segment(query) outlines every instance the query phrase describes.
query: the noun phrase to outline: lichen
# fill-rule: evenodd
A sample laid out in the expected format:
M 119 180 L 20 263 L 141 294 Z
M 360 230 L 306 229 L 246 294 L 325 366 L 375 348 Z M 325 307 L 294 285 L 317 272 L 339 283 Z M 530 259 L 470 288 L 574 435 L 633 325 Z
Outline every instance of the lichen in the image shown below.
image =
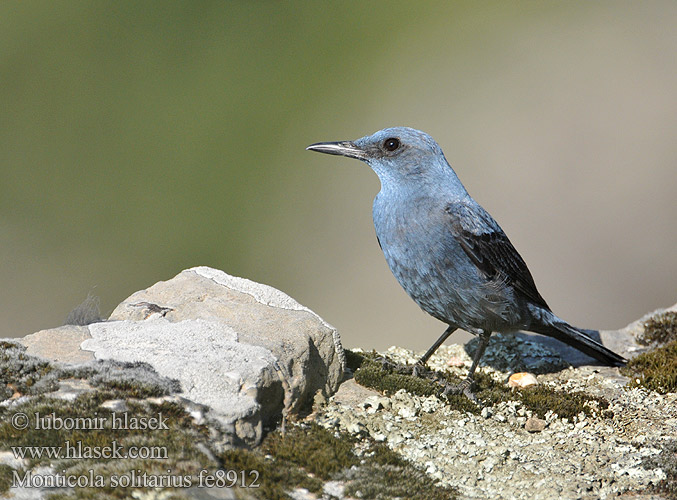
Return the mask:
M 133 363 L 110 360 L 102 360 L 80 365 L 55 365 L 44 359 L 26 353 L 26 347 L 18 343 L 2 342 L 0 346 L 0 386 L 4 386 L 5 390 L 0 395 L 4 399 L 11 396 L 12 392 L 7 390 L 8 387 L 22 395 L 37 395 L 58 390 L 60 380 L 71 378 L 85 379 L 93 386 L 119 392 L 128 397 L 140 398 L 164 396 L 181 390 L 179 382 L 159 375 L 149 364 L 140 362 Z
M 10 409 L 0 407 L 0 449 L 7 450 L 13 448 L 27 450 L 38 445 L 43 452 L 42 456 L 26 456 L 29 469 L 41 465 L 48 465 L 64 476 L 86 476 L 89 470 L 110 480 L 112 476 L 129 475 L 133 470 L 156 476 L 167 475 L 167 469 L 172 469 L 172 475 L 196 474 L 199 470 L 207 468 L 216 469 L 219 465 L 201 452 L 197 444 L 209 442 L 207 427 L 195 424 L 185 409 L 177 403 L 167 401 L 157 404 L 128 401 L 125 413 L 128 422 L 158 418 L 164 422 L 163 426 L 153 429 L 134 428 L 128 424 L 113 425 L 112 411 L 100 406 L 101 395 L 93 391 L 81 395 L 73 401 L 69 402 L 40 395 Z M 77 488 L 69 498 L 83 499 L 106 498 L 129 498 L 130 488 L 116 487 L 109 483 L 102 488 Z M 101 450 L 107 447 L 118 447 L 122 455 L 132 448 L 148 450 L 155 455 L 149 458 L 124 458 L 88 456 L 88 450 Z M 82 424 L 77 428 L 42 423 L 38 426 L 36 414 L 48 419 L 55 416 L 63 421 L 70 418 L 93 422 L 92 417 L 99 418 L 103 425 L 93 424 L 84 429 Z M 12 424 L 12 415 L 23 414 L 29 416 L 30 424 L 24 429 L 17 429 Z M 50 457 L 46 449 L 60 450 L 58 458 Z M 73 456 L 76 449 L 83 453 L 83 457 Z M 120 397 L 124 395 L 118 392 L 104 395 Z M 65 453 L 68 445 L 73 450 L 69 456 Z M 117 412 L 117 418 L 122 418 L 122 412 Z
M 659 468 L 666 474 L 666 478 L 656 485 L 650 488 L 649 492 L 665 495 L 666 498 L 677 499 L 677 440 L 674 439 L 662 442 L 656 442 L 654 445 L 662 451 L 657 455 L 646 457 L 642 460 L 642 467 L 649 470 Z
M 165 475 L 170 468 L 173 475 L 193 474 L 202 469 L 217 469 L 220 464 L 202 453 L 200 446 L 210 442 L 209 430 L 205 426 L 195 424 L 189 413 L 181 404 L 171 401 L 144 401 L 140 398 L 165 395 L 180 389 L 175 381 L 160 376 L 148 365 L 102 361 L 79 366 L 60 366 L 27 354 L 23 346 L 11 343 L 0 345 L 0 380 L 14 391 L 31 397 L 16 401 L 13 406 L 0 406 L 0 451 L 21 450 L 26 453 L 26 469 L 17 470 L 5 465 L 0 470 L 0 490 L 8 488 L 16 473 L 21 478 L 35 466 L 49 466 L 60 476 L 87 476 L 90 469 L 110 482 L 104 488 L 95 487 L 77 488 L 66 497 L 72 499 L 129 498 L 131 488 L 113 487 L 110 477 L 128 475 L 132 470 L 156 476 Z M 127 409 L 117 412 L 118 418 L 123 412 L 129 420 L 148 421 L 153 418 L 163 420 L 163 425 L 155 429 L 136 428 L 124 424 L 113 426 L 113 411 L 100 405 L 108 400 L 125 400 Z M 84 379 L 95 388 L 79 395 L 73 401 L 56 398 L 47 393 L 58 389 L 60 379 Z M 157 459 L 96 457 L 95 450 L 117 447 L 123 453 L 133 447 L 156 453 Z M 22 429 L 14 425 L 13 418 L 28 418 L 28 425 Z M 67 419 L 80 424 L 58 425 Z M 50 496 L 59 499 L 62 493 Z
M 22 347 L 11 344 L 0 350 L 5 362 L 0 369 L 5 382 L 25 393 L 41 383 L 43 389 L 11 407 L 0 407 L 0 450 L 39 448 L 65 450 L 66 443 L 77 444 L 81 450 L 100 450 L 116 442 L 122 451 L 133 447 L 158 450 L 166 459 L 115 458 L 87 456 L 75 457 L 60 453 L 56 458 L 43 451 L 41 455 L 27 454 L 24 469 L 16 470 L 9 466 L 0 466 L 0 492 L 8 490 L 16 473 L 21 478 L 36 467 L 49 466 L 58 476 L 81 477 L 89 474 L 106 479 L 103 486 L 76 488 L 68 492 L 53 492 L 47 495 L 50 500 L 114 500 L 157 490 L 152 486 L 121 487 L 113 484 L 112 478 L 149 476 L 155 478 L 170 475 L 190 478 L 193 486 L 199 483 L 200 472 L 235 471 L 251 482 L 256 480 L 259 487 L 236 488 L 236 498 L 275 500 L 289 499 L 289 492 L 297 488 L 305 488 L 320 495 L 326 480 L 343 479 L 348 491 L 360 491 L 362 498 L 390 498 L 394 495 L 415 499 L 453 498 L 454 491 L 440 486 L 382 444 L 357 440 L 346 433 L 334 433 L 316 425 L 295 425 L 288 422 L 286 432 L 276 431 L 268 433 L 259 448 L 227 450 L 213 445 L 214 441 L 222 438 L 218 429 L 196 424 L 186 409 L 179 402 L 144 400 L 152 396 L 161 396 L 179 389 L 174 381 L 160 377 L 148 365 L 111 362 L 99 362 L 76 367 L 60 367 L 27 355 Z M 126 408 L 115 412 L 117 416 L 125 412 L 128 419 L 142 420 L 162 416 L 167 429 L 147 429 L 113 426 L 113 411 L 101 404 L 112 400 L 123 400 Z M 58 388 L 58 382 L 65 378 L 86 380 L 94 388 L 68 401 L 46 394 L 47 388 Z M 104 424 L 84 429 L 37 424 L 37 416 L 88 421 L 95 417 Z M 25 430 L 12 426 L 12 416 L 26 414 L 31 420 Z M 185 490 L 161 488 L 175 499 L 187 498 Z

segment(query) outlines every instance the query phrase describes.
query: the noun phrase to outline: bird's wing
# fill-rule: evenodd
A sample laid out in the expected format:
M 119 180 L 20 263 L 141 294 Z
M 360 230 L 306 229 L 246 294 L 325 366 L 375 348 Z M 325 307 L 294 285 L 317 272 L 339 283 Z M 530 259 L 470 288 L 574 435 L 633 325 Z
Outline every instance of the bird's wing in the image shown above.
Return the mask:
M 477 267 L 490 279 L 498 278 L 504 280 L 531 301 L 536 304 L 550 310 L 548 305 L 538 292 L 532 276 L 526 264 L 496 221 L 480 205 L 461 202 L 447 204 L 446 210 L 449 217 L 452 233 L 464 251 Z

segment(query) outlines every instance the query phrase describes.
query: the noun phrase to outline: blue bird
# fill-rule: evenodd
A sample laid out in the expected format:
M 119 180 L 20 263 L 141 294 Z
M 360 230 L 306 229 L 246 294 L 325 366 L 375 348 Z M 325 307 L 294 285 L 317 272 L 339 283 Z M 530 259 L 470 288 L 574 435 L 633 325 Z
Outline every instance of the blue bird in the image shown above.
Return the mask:
M 410 297 L 426 312 L 449 326 L 417 363 L 422 367 L 443 342 L 458 328 L 479 336 L 480 342 L 467 377 L 458 389 L 473 399 L 471 391 L 474 373 L 487 345 L 492 332 L 510 332 L 525 330 L 553 337 L 608 365 L 621 367 L 626 360 L 554 314 L 539 292 L 524 261 L 501 228 L 488 212 L 471 197 L 446 159 L 440 146 L 426 133 L 405 126 L 385 129 L 354 141 L 328 142 L 311 144 L 307 150 L 358 159 L 368 164 L 380 178 L 381 188 L 373 202 L 373 219 L 379 244 L 391 271 Z

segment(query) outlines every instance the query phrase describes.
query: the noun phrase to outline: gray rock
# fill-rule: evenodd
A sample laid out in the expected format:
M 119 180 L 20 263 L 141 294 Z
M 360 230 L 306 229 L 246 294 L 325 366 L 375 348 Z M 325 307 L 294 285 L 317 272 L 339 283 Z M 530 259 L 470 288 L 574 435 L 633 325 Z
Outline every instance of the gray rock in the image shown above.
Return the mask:
M 364 393 L 364 397 L 338 397 L 344 393 L 343 386 L 317 414 L 316 422 L 327 428 L 351 433 L 359 440 L 365 432 L 443 484 L 456 488 L 463 499 L 547 500 L 559 498 L 617 498 L 629 491 L 642 492 L 666 478 L 666 471 L 645 463 L 645 459 L 661 453 L 659 444 L 676 438 L 677 393 L 663 395 L 640 389 L 627 389 L 621 377 L 611 378 L 608 371 L 586 366 L 538 376 L 540 384 L 569 392 L 582 392 L 607 398 L 610 412 L 587 416 L 582 413 L 570 419 L 559 418 L 550 410 L 540 418 L 518 401 L 505 401 L 487 406 L 477 415 L 459 410 L 434 396 L 422 397 L 400 391 L 386 395 Z M 444 366 L 451 355 L 457 355 L 462 346 L 443 345 L 430 360 L 432 366 Z M 498 381 L 506 380 L 509 372 L 498 372 L 490 367 L 481 367 L 483 372 Z M 388 350 L 388 355 L 396 351 L 402 360 L 415 360 L 418 354 L 400 348 Z M 428 405 L 435 408 L 432 413 L 424 413 Z M 391 405 L 380 401 L 385 398 L 390 399 Z M 362 429 L 362 433 L 353 433 L 353 429 Z
M 308 405 L 318 391 L 330 396 L 337 388 L 346 364 L 337 331 L 311 311 L 276 289 L 205 267 L 185 270 L 174 278 L 133 294 L 114 310 L 109 321 L 91 324 L 85 327 L 91 337 L 82 343 L 82 348 L 93 352 L 95 358 L 148 363 L 161 375 L 178 380 L 183 388 L 182 396 L 197 403 L 210 406 L 226 431 L 233 436 L 233 444 L 257 444 L 262 436 L 263 426 L 271 424 L 284 413 L 298 412 Z
M 160 316 L 172 322 L 179 322 L 186 319 L 212 321 L 233 328 L 237 333 L 237 340 L 239 344 L 263 347 L 273 354 L 284 373 L 289 384 L 287 407 L 294 410 L 303 405 L 321 388 L 329 395 L 335 391 L 342 377 L 345 366 L 344 354 L 337 331 L 316 314 L 277 289 L 245 279 L 231 276 L 221 271 L 205 267 L 197 267 L 182 272 L 171 280 L 157 283 L 148 289 L 137 292 L 121 303 L 111 314 L 110 320 L 144 320 Z
M 81 326 L 70 325 L 38 332 L 15 341 L 26 347 L 26 353 L 62 363 L 66 366 L 98 363 L 92 383 L 106 383 L 106 378 L 133 378 L 139 374 L 139 363 L 146 363 L 169 383 L 163 393 L 173 393 L 180 388 L 180 396 L 210 408 L 209 417 L 217 420 L 231 440 L 223 444 L 254 445 L 261 440 L 264 426 L 273 424 L 284 415 L 307 410 L 317 394 L 327 397 L 335 392 L 343 375 L 345 359 L 337 331 L 318 316 L 279 290 L 206 267 L 197 267 L 182 272 L 174 278 L 133 294 L 116 308 L 108 320 Z M 65 387 L 64 397 L 76 397 L 78 392 Z M 65 385 L 54 383 L 54 390 Z

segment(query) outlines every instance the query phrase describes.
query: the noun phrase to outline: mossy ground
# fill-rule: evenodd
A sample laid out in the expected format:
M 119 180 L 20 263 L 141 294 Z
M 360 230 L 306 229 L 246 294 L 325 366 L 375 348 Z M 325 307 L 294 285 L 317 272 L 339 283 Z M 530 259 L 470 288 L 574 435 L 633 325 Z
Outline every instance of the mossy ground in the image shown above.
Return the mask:
M 56 389 L 56 384 L 51 380 L 47 380 L 53 369 L 52 365 L 46 361 L 26 354 L 25 347 L 13 342 L 1 341 L 0 346 L 0 382 L 3 388 L 9 388 L 9 392 L 5 391 L 4 396 L 9 397 L 14 391 L 24 394 L 34 394 L 43 391 Z
M 503 401 L 519 401 L 536 415 L 542 417 L 550 410 L 557 414 L 562 418 L 572 418 L 582 412 L 588 415 L 607 410 L 609 403 L 605 399 L 580 392 L 566 392 L 543 386 L 515 390 L 495 381 L 489 375 L 476 371 L 474 389 L 476 397 L 485 404 L 491 406 Z M 440 395 L 443 389 L 442 383 L 458 384 L 461 380 L 453 375 L 442 372 L 426 372 L 424 377 L 416 377 L 406 373 L 391 362 L 383 362 L 383 358 L 375 353 L 361 353 L 351 352 L 347 357 L 348 365 L 353 371 L 357 383 L 390 394 L 404 388 L 409 393 L 421 396 Z M 458 411 L 480 414 L 481 408 L 461 394 L 453 394 L 446 397 L 447 404 Z
M 27 452 L 28 469 L 41 465 L 48 465 L 64 476 L 83 476 L 90 470 L 107 479 L 107 484 L 102 488 L 78 488 L 69 498 L 83 499 L 114 498 L 129 498 L 131 488 L 117 487 L 109 481 L 112 476 L 121 477 L 137 470 L 154 476 L 167 475 L 167 469 L 171 469 L 173 475 L 191 474 L 206 468 L 215 469 L 219 464 L 209 459 L 198 449 L 197 444 L 207 442 L 209 438 L 207 427 L 195 425 L 186 410 L 177 403 L 165 402 L 157 404 L 128 401 L 126 414 L 129 421 L 154 418 L 164 419 L 167 429 L 113 429 L 112 412 L 99 405 L 105 400 L 129 398 L 121 391 L 101 391 L 82 394 L 73 401 L 64 401 L 40 395 L 10 409 L 0 407 L 0 450 L 10 450 L 13 446 L 27 451 L 29 447 L 42 447 L 61 448 L 60 458 L 56 459 L 47 455 L 31 457 Z M 36 414 L 48 418 L 53 414 L 63 421 L 67 419 L 90 419 L 95 416 L 104 422 L 104 428 L 56 429 L 37 424 Z M 95 457 L 92 452 L 116 445 L 122 454 L 131 448 L 150 450 L 154 457 L 145 459 L 137 458 Z M 12 423 L 12 417 L 18 414 L 28 415 L 30 424 L 26 429 L 17 429 Z M 66 455 L 66 442 L 73 448 L 78 447 L 87 458 L 76 458 Z M 19 477 L 24 477 L 25 471 L 18 471 Z M 118 419 L 123 412 L 117 411 Z M 58 494 L 51 498 L 61 498 Z
M 677 391 L 677 312 L 669 311 L 657 315 L 644 322 L 644 333 L 637 338 L 639 342 L 646 345 L 660 346 L 648 352 L 643 353 L 630 360 L 627 365 L 620 372 L 631 379 L 627 387 L 643 387 L 664 394 Z
M 440 485 L 397 455 L 383 444 L 368 440 L 359 441 L 345 433 L 336 434 L 315 424 L 290 425 L 284 434 L 278 431 L 269 434 L 257 450 L 232 450 L 222 453 L 219 457 L 223 463 L 240 470 L 256 470 L 260 473 L 261 485 L 256 491 L 250 490 L 257 498 L 269 500 L 290 499 L 286 492 L 296 488 L 303 488 L 320 495 L 325 481 L 338 480 L 346 484 L 345 495 L 367 499 L 407 498 L 413 500 L 448 500 L 457 497 L 454 490 Z
M 677 339 L 662 347 L 646 353 L 642 353 L 628 362 L 627 366 L 621 369 L 621 373 L 627 376 L 631 379 L 627 387 L 644 387 L 662 394 L 677 391 Z

